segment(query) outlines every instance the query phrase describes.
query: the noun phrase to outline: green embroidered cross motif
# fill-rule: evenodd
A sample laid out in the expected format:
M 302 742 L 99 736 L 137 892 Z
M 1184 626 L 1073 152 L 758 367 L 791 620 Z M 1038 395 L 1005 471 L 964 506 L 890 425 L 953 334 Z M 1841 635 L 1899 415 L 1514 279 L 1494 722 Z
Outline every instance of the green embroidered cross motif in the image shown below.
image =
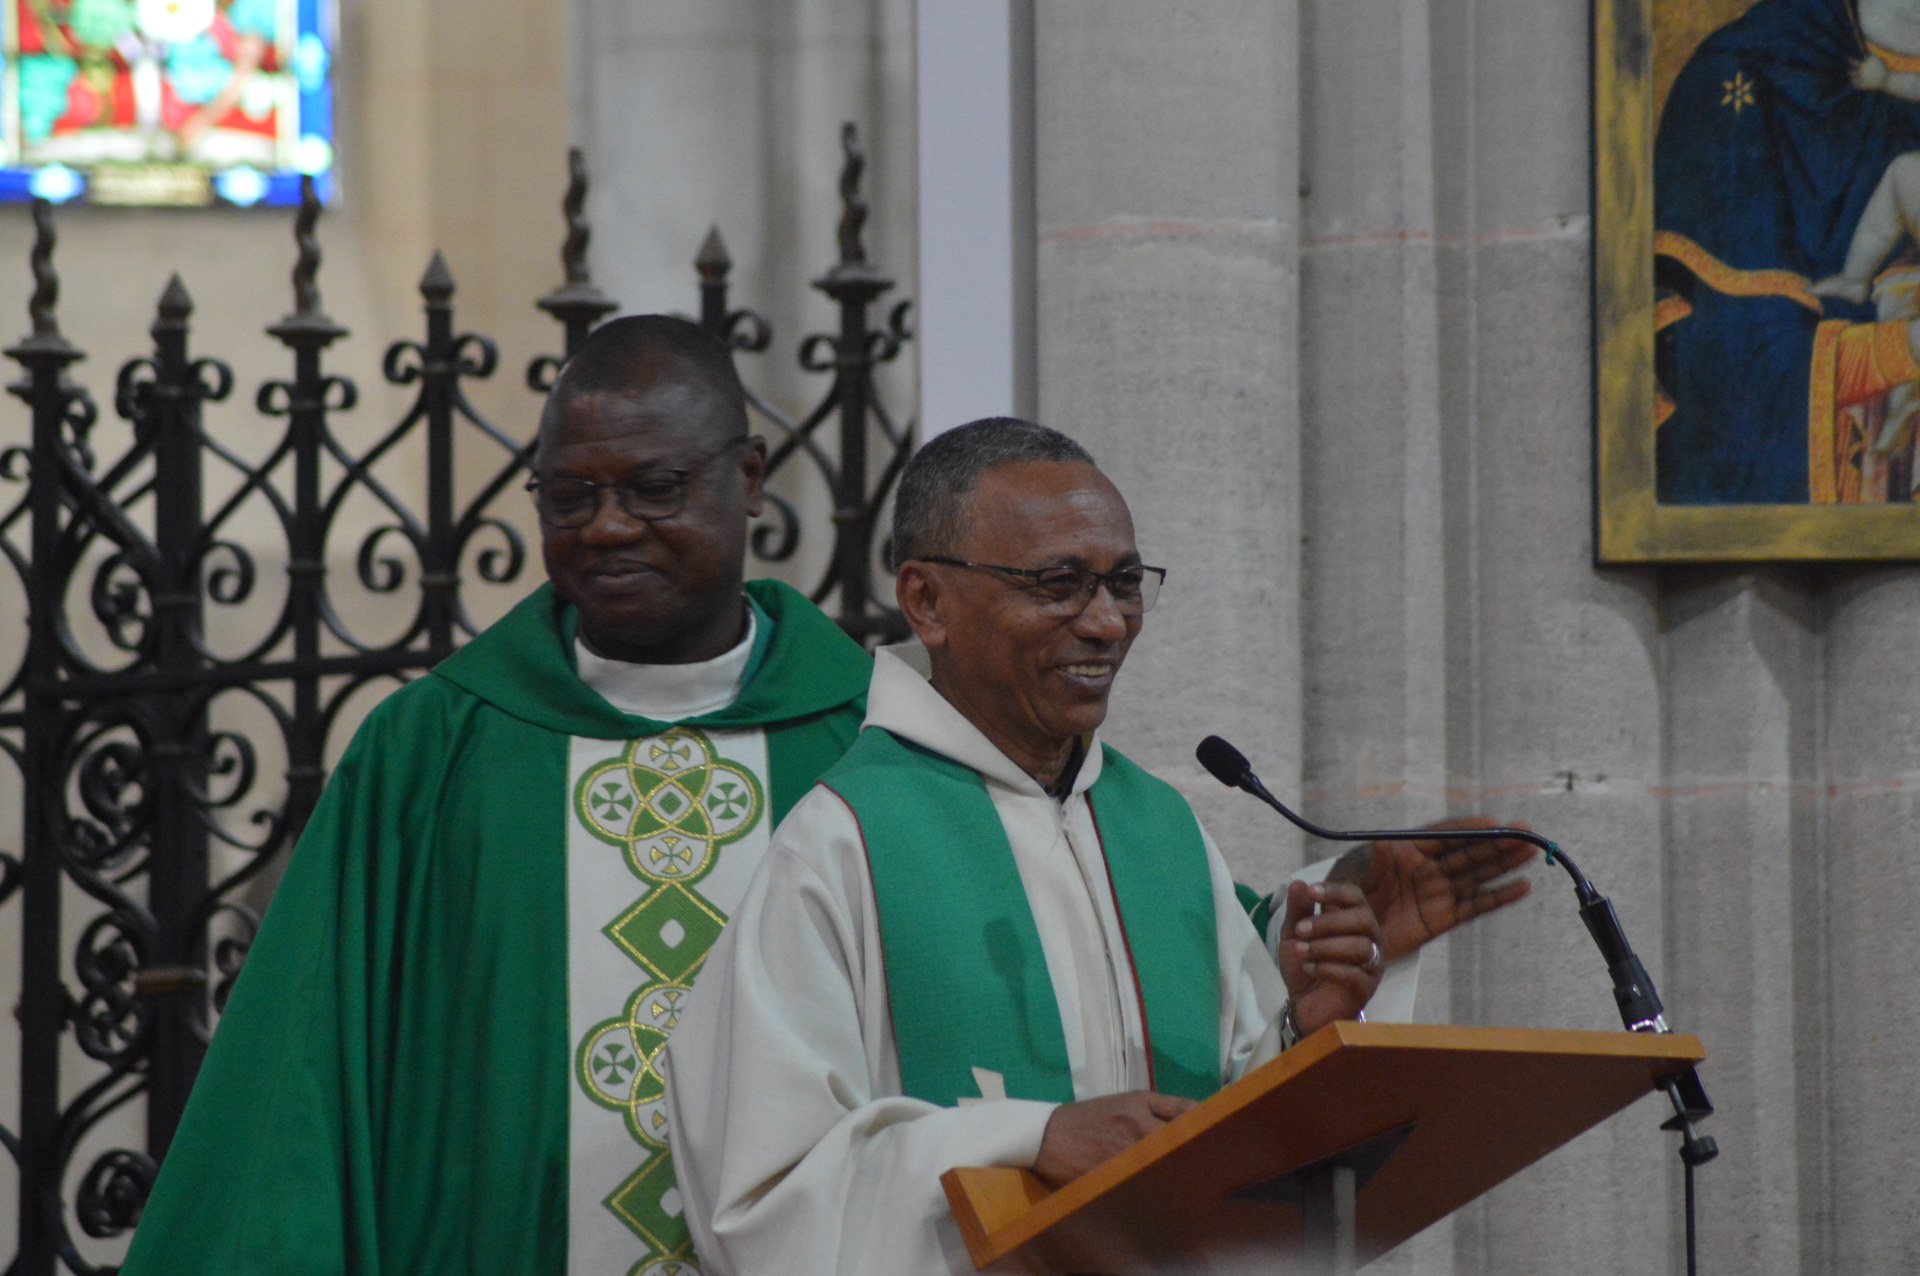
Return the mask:
M 688 988 L 675 984 L 652 984 L 637 990 L 622 1016 L 599 1023 L 581 1042 L 576 1059 L 577 1074 L 590 1099 L 604 1107 L 623 1112 L 632 1136 L 645 1146 L 664 1149 L 667 1143 L 664 1103 L 665 1078 L 661 1070 L 661 1055 Z
M 665 1106 L 664 1048 L 695 975 L 724 926 L 726 915 L 700 894 L 697 884 L 714 868 L 720 849 L 748 834 L 764 820 L 766 801 L 761 780 L 746 766 L 721 756 L 703 731 L 676 727 L 663 735 L 633 740 L 615 758 L 588 769 L 573 787 L 572 816 L 594 839 L 620 852 L 640 891 L 631 904 L 610 900 L 614 915 L 601 932 L 636 964 L 641 981 L 620 1012 L 591 1027 L 577 1045 L 573 1072 L 584 1094 L 600 1108 L 619 1113 L 636 1145 L 638 1165 L 601 1203 L 638 1237 L 647 1251 L 628 1276 L 699 1276 L 672 1169 Z
M 711 866 L 718 848 L 741 837 L 760 820 L 765 801 L 758 779 L 747 769 L 716 755 L 706 735 L 694 729 L 677 728 L 664 735 L 633 741 L 620 756 L 588 771 L 576 787 L 575 813 L 594 837 L 625 850 L 630 867 L 645 879 L 658 882 L 698 880 Z

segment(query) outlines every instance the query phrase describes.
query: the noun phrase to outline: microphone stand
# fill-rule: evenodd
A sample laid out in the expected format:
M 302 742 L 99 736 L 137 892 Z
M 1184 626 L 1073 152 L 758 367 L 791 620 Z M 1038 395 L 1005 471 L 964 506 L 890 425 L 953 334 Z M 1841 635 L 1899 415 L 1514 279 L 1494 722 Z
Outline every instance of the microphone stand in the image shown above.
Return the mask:
M 1627 1031 L 1670 1034 L 1662 1004 L 1648 972 L 1627 941 L 1614 908 L 1556 843 L 1522 828 L 1335 831 L 1323 828 L 1303 819 L 1273 796 L 1236 751 L 1224 749 L 1241 768 L 1237 778 L 1215 768 L 1221 753 L 1211 755 L 1203 743 L 1201 761 L 1214 776 L 1257 797 L 1308 834 L 1325 840 L 1357 842 L 1416 840 L 1466 841 L 1511 838 L 1527 842 L 1542 849 L 1548 866 L 1561 865 L 1574 882 L 1580 916 L 1600 950 L 1613 983 L 1613 994 Z M 1680 1134 L 1679 1155 L 1684 1168 L 1687 1260 L 1689 1276 L 1696 1271 L 1694 1170 L 1719 1155 L 1715 1139 L 1698 1133 L 1695 1124 L 1714 1112 L 1695 1069 L 1690 1067 L 1661 1081 L 1658 1086 L 1668 1097 L 1675 1112 L 1660 1128 Z

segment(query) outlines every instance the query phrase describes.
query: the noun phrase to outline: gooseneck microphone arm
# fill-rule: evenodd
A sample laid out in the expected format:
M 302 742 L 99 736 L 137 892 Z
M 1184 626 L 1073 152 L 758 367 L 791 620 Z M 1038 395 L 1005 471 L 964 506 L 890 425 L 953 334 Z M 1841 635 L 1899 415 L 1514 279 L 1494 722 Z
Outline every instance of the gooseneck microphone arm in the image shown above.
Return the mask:
M 1613 983 L 1613 994 L 1622 1020 L 1628 1031 L 1668 1033 L 1662 1003 L 1644 966 L 1629 944 L 1613 907 L 1557 844 L 1526 829 L 1403 829 L 1336 831 L 1319 827 L 1290 810 L 1268 791 L 1242 753 L 1218 736 L 1209 736 L 1197 747 L 1196 757 L 1205 769 L 1224 784 L 1250 793 L 1312 836 L 1326 840 L 1358 842 L 1414 840 L 1462 841 L 1515 838 L 1541 848 L 1549 865 L 1561 865 L 1573 880 L 1582 920 L 1601 951 Z M 1714 1139 L 1697 1134 L 1693 1124 L 1714 1112 L 1695 1069 L 1690 1067 L 1660 1083 L 1676 1113 L 1662 1126 L 1682 1134 L 1681 1158 L 1686 1168 L 1690 1206 L 1692 1169 L 1718 1155 Z M 1689 1208 L 1689 1249 L 1691 1253 L 1691 1212 Z

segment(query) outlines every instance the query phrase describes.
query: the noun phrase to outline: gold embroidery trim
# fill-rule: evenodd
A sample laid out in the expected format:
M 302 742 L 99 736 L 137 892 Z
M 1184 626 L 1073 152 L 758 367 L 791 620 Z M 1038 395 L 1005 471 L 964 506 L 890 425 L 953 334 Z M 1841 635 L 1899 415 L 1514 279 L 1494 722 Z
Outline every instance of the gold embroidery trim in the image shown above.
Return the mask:
M 1823 305 L 1808 289 L 1809 280 L 1793 272 L 1780 269 L 1746 271 L 1727 265 L 1688 238 L 1671 231 L 1657 231 L 1655 237 L 1654 249 L 1657 256 L 1666 256 L 1681 263 L 1712 289 L 1725 295 L 1741 297 L 1780 296 L 1819 314 Z
M 1890 73 L 1920 73 L 1920 56 L 1901 54 L 1875 44 L 1870 41 L 1865 41 L 1868 53 L 1882 62 Z
M 1910 324 L 1906 321 L 1890 321 L 1874 325 L 1874 338 L 1872 350 L 1873 365 L 1877 376 L 1887 388 L 1909 382 L 1920 381 L 1920 363 L 1915 362 L 1908 334 Z
M 1690 316 L 1693 312 L 1693 307 L 1684 297 L 1669 294 L 1656 303 L 1654 329 L 1657 333 Z
M 1686 299 L 1673 294 L 1662 297 L 1656 304 L 1654 330 L 1656 334 L 1691 315 L 1694 309 Z M 1677 409 L 1676 404 L 1656 382 L 1655 389 L 1655 423 L 1656 429 L 1674 415 Z
M 1842 319 L 1821 322 L 1816 330 L 1811 361 L 1808 416 L 1809 499 L 1812 504 L 1835 504 L 1838 499 L 1836 464 L 1836 377 L 1841 334 L 1849 325 Z

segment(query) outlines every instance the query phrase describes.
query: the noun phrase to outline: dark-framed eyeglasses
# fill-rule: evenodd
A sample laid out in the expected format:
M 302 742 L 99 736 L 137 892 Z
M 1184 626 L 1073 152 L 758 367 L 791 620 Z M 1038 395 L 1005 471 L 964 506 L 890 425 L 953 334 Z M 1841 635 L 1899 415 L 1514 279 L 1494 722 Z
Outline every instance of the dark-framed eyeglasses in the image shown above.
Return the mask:
M 945 556 L 923 555 L 919 561 L 992 572 L 1024 582 L 1050 614 L 1077 615 L 1089 605 L 1100 586 L 1104 585 L 1121 613 L 1132 616 L 1144 614 L 1154 606 L 1167 571 L 1163 568 L 1144 565 L 1127 566 L 1103 573 L 1077 567 L 1022 568 L 973 562 Z
M 589 524 L 599 512 L 602 491 L 611 491 L 627 516 L 645 522 L 672 518 L 683 510 L 696 473 L 709 464 L 751 438 L 742 434 L 686 467 L 650 469 L 636 472 L 609 484 L 568 476 L 531 476 L 524 487 L 532 494 L 538 516 L 545 525 L 560 529 L 575 529 Z

